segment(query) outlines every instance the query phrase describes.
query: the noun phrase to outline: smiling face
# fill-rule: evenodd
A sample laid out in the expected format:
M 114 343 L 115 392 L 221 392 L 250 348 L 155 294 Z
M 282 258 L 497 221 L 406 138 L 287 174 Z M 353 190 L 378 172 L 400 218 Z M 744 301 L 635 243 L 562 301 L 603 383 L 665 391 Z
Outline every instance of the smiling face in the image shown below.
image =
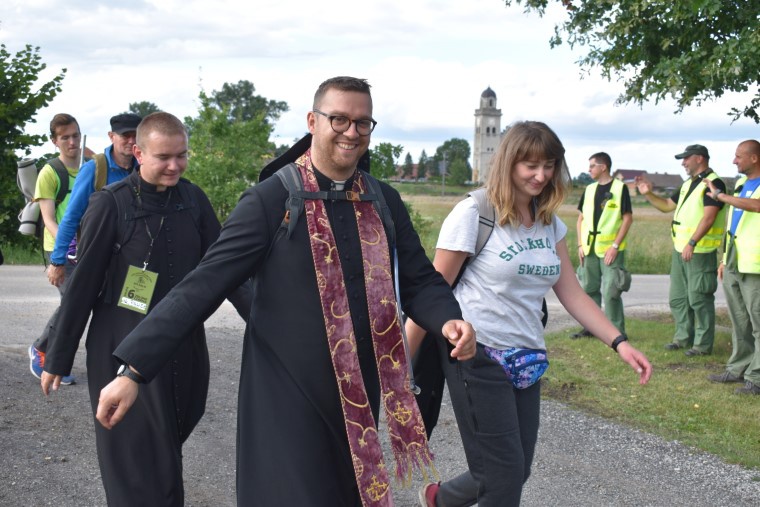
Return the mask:
M 182 134 L 165 135 L 157 131 L 149 133 L 141 143 L 141 146 L 134 145 L 134 154 L 140 164 L 140 176 L 144 181 L 157 186 L 157 190 L 162 191 L 177 184 L 180 178 L 187 168 L 188 144 L 187 136 Z
M 692 178 L 696 176 L 702 172 L 707 169 L 707 165 L 706 160 L 702 155 L 689 155 L 682 160 L 681 164 L 685 169 L 688 176 Z
M 751 143 L 740 143 L 736 150 L 733 162 L 736 166 L 739 173 L 747 176 L 750 178 L 754 178 L 760 175 L 760 154 L 753 152 Z
M 516 201 L 528 201 L 534 197 L 538 196 L 552 179 L 556 168 L 556 160 L 517 161 L 512 172 L 511 179 L 515 193 Z
M 311 156 L 314 166 L 321 172 L 331 179 L 338 181 L 348 179 L 353 173 L 361 156 L 367 151 L 370 141 L 370 135 L 364 136 L 359 135 L 353 122 L 348 130 L 342 133 L 336 133 L 332 128 L 328 117 L 310 111 L 307 116 L 308 131 L 312 134 Z M 333 88 L 327 90 L 315 108 L 329 116 L 343 116 L 352 120 L 372 120 L 372 101 L 369 94 L 352 91 L 343 91 Z

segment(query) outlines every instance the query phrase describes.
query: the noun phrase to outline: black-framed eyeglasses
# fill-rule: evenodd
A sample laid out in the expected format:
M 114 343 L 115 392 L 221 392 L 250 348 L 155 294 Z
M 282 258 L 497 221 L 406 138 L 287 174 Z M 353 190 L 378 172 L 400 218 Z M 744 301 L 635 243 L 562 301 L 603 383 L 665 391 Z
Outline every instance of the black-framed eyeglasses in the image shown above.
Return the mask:
M 352 122 L 356 127 L 357 133 L 362 136 L 367 136 L 371 134 L 377 124 L 375 120 L 364 119 L 358 120 L 352 120 L 345 116 L 339 115 L 330 115 L 313 108 L 313 112 L 321 115 L 327 118 L 330 122 L 331 127 L 335 133 L 344 133 L 350 129 Z

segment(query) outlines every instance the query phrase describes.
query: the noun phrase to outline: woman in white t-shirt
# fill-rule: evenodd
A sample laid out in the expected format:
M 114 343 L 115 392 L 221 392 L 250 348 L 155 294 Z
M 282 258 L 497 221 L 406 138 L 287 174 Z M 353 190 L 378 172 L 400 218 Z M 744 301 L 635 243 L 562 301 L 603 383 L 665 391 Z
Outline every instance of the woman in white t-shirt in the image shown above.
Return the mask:
M 638 372 L 640 385 L 648 382 L 652 369 L 646 357 L 627 342 L 627 338 L 616 329 L 578 284 L 569 256 L 565 238 L 567 227 L 554 215 L 566 196 L 569 179 L 562 143 L 551 129 L 543 123 L 527 121 L 512 125 L 494 155 L 486 186 L 486 195 L 496 211 L 496 226 L 482 251 L 474 258 L 479 218 L 477 205 L 471 196 L 457 205 L 444 222 L 439 235 L 434 264 L 448 282 L 453 284 L 466 260 L 470 259 L 454 290 L 465 319 L 476 328 L 478 345 L 476 355 L 472 360 L 449 362 L 444 352 L 441 359 L 470 470 L 448 482 L 425 485 L 419 494 L 422 505 L 466 506 L 478 503 L 479 507 L 519 505 L 523 484 L 529 475 L 538 432 L 540 401 L 540 377 L 548 366 L 542 324 L 542 300 L 549 289 L 553 289 L 559 300 L 571 315 L 603 342 L 617 351 L 621 358 Z M 422 329 L 408 320 L 407 331 L 412 351 L 416 350 L 424 334 Z

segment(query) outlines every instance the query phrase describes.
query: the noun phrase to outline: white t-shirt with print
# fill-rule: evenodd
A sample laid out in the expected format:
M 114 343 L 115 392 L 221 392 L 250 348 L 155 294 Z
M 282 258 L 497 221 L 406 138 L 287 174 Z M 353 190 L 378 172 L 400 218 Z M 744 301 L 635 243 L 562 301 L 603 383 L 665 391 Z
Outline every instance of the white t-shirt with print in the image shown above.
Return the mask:
M 475 326 L 478 343 L 497 349 L 513 347 L 545 349 L 541 307 L 543 298 L 560 277 L 560 259 L 556 251 L 556 243 L 565 237 L 568 227 L 554 215 L 551 224 L 535 223 L 531 228 L 496 225 L 487 243 L 479 255 L 470 261 L 454 292 L 461 307 L 464 319 Z M 475 201 L 470 197 L 456 205 L 443 223 L 436 248 L 475 254 L 479 216 Z

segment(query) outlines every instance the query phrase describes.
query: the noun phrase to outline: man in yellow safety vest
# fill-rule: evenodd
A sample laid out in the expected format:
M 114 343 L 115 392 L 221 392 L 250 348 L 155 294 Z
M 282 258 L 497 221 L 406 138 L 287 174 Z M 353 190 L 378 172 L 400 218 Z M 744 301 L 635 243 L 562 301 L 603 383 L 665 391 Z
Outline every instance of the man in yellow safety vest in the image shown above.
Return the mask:
M 712 354 L 715 330 L 715 315 L 714 294 L 717 289 L 717 251 L 723 237 L 725 220 L 724 204 L 707 195 L 703 181 L 709 180 L 719 189 L 725 193 L 725 184 L 709 166 L 709 153 L 706 147 L 697 144 L 688 146 L 683 153 L 674 156 L 681 161 L 689 177 L 683 184 L 680 189 L 667 199 L 656 195 L 652 191 L 652 183 L 644 176 L 638 176 L 636 180 L 637 188 L 654 207 L 664 212 L 674 211 L 671 230 L 674 247 L 671 263 L 669 300 L 676 327 L 673 341 L 665 346 L 669 350 L 688 349 L 684 352 L 688 357 Z

